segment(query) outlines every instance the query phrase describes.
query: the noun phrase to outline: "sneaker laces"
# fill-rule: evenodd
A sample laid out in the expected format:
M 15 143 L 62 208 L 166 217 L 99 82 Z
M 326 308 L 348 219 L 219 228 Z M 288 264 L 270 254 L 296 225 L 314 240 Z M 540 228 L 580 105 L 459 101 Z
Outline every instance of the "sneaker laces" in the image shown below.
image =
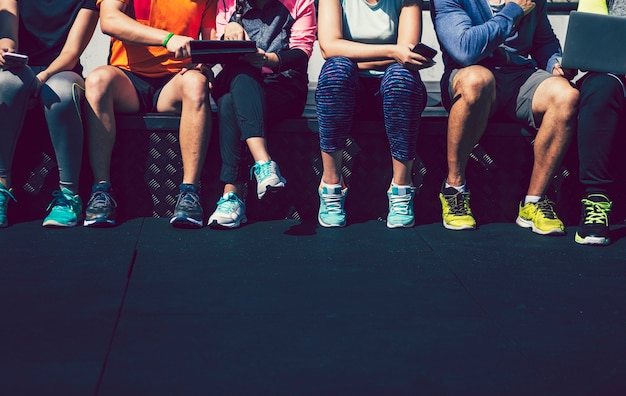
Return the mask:
M 342 204 L 341 206 L 342 194 L 324 194 L 323 192 L 322 196 L 326 209 L 329 214 L 336 214 L 338 215 L 342 213 Z
M 542 213 L 545 218 L 550 219 L 558 219 L 553 207 L 554 206 L 554 202 L 547 198 L 545 198 L 535 203 L 537 207 L 538 211 Z
M 402 214 L 407 215 L 409 214 L 409 209 L 412 197 L 411 194 L 398 195 L 390 194 L 390 212 L 398 214 Z
M 117 203 L 113 197 L 108 192 L 104 191 L 95 191 L 90 198 L 87 205 L 89 207 L 96 208 L 117 207 Z
M 584 224 L 608 224 L 608 215 L 610 211 L 612 202 L 596 202 L 583 197 L 582 202 L 585 207 L 586 214 Z
M 460 191 L 452 195 L 443 195 L 448 204 L 450 213 L 454 215 L 461 216 L 468 215 L 470 212 L 469 207 L 467 203 L 469 196 L 469 192 L 464 193 Z
M 178 196 L 178 201 L 177 205 L 185 209 L 189 209 L 197 207 L 199 203 L 200 199 L 196 193 L 192 192 L 180 192 Z
M 250 174 L 250 179 L 251 181 L 253 176 L 255 173 L 258 181 L 263 181 L 273 173 L 275 173 L 272 168 L 272 160 L 261 164 L 256 163 L 251 167 Z
M 49 211 L 54 207 L 63 207 L 69 209 L 73 209 L 73 204 L 72 200 L 67 197 L 63 192 L 59 190 L 55 190 L 52 194 L 54 198 L 48 206 L 46 210 Z
M 238 204 L 238 200 L 236 196 L 234 194 L 230 194 L 225 198 L 226 197 L 221 197 L 220 199 L 217 203 L 217 210 L 221 212 L 230 213 L 233 209 L 236 204 Z

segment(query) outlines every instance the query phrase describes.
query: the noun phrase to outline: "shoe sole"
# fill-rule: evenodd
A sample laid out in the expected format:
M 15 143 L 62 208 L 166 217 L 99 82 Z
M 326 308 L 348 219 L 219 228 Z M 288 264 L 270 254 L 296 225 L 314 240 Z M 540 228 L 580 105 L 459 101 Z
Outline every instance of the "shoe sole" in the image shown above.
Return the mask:
M 62 223 L 52 220 L 47 220 L 49 221 L 44 221 L 41 226 L 47 227 L 62 228 L 71 227 L 75 227 L 78 223 L 78 221 L 66 223 Z
M 600 237 L 593 237 L 589 236 L 585 237 L 580 237 L 576 232 L 575 238 L 575 242 L 579 244 L 586 245 L 602 246 L 606 246 L 610 244 L 610 238 Z
M 550 230 L 541 230 L 536 227 L 532 221 L 526 220 L 518 216 L 516 220 L 516 224 L 522 228 L 531 229 L 535 233 L 541 235 L 564 235 L 565 231 L 559 228 L 555 228 Z
M 221 224 L 216 220 L 211 221 L 207 224 L 209 228 L 216 230 L 227 230 L 234 229 L 239 227 L 247 222 L 247 218 L 245 217 L 239 220 L 239 222 L 235 222 L 226 224 Z
M 285 184 L 283 183 L 282 185 L 272 186 L 267 186 L 265 191 L 262 191 L 260 194 L 257 190 L 257 195 L 259 200 L 263 199 L 266 193 L 274 194 L 283 190 L 284 190 Z
M 177 217 L 170 219 L 170 223 L 173 227 L 177 228 L 192 229 L 199 229 L 203 227 L 203 222 L 190 218 L 175 218 Z
M 449 224 L 444 221 L 442 221 L 443 226 L 447 229 L 452 230 L 458 231 L 461 230 L 473 230 L 477 227 L 474 225 L 475 226 L 466 225 L 458 226 L 454 226 Z
M 318 221 L 321 226 L 327 228 L 341 228 L 345 227 L 346 223 L 345 222 L 341 224 L 330 224 L 323 222 L 319 216 L 318 217 Z
M 392 224 L 387 221 L 387 227 L 391 229 L 400 228 L 410 228 L 414 226 L 415 222 L 413 220 L 411 223 L 407 224 Z
M 107 228 L 114 227 L 116 224 L 115 220 L 105 219 L 98 219 L 94 220 L 84 220 L 83 225 L 84 227 L 93 228 Z

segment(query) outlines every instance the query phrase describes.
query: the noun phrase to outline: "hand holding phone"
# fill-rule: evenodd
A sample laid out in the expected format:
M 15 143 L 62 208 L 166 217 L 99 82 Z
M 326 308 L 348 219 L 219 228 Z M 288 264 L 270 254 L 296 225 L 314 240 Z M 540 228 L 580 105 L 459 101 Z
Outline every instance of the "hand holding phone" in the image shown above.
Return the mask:
M 28 56 L 23 54 L 16 53 L 10 52 L 5 52 L 3 55 L 5 62 L 4 68 L 8 69 L 8 68 L 24 66 L 28 64 Z
M 418 43 L 411 51 L 419 54 L 431 60 L 436 56 L 437 52 L 438 51 L 422 43 Z

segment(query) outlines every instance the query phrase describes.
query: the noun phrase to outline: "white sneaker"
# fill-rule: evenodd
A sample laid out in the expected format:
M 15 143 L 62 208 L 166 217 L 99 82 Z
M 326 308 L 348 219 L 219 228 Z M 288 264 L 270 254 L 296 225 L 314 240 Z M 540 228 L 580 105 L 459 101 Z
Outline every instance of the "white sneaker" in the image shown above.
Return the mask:
M 262 199 L 266 192 L 284 188 L 286 183 L 285 178 L 281 176 L 278 165 L 275 161 L 271 160 L 268 162 L 263 162 L 257 161 L 251 169 L 251 179 L 253 173 L 257 181 L 257 194 L 259 199 Z
M 245 203 L 233 192 L 227 192 L 217 203 L 217 210 L 208 218 L 208 226 L 212 228 L 226 228 L 230 229 L 239 227 L 242 223 L 246 223 L 247 219 L 245 213 Z

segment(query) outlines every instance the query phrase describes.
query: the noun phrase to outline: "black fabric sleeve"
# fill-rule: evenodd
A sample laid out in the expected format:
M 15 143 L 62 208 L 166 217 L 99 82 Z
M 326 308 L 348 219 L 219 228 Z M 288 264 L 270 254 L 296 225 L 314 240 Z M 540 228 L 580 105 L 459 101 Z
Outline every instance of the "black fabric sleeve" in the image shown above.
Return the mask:
M 96 7 L 96 0 L 84 0 L 81 8 L 84 8 L 92 10 L 98 10 L 98 7 Z
M 423 0 L 403 0 L 402 5 L 404 7 L 412 6 L 416 5 L 423 9 Z
M 277 53 L 280 61 L 279 66 L 277 72 L 292 69 L 297 70 L 302 72 L 306 72 L 308 65 L 308 58 L 307 54 L 303 51 L 299 49 L 287 49 Z

